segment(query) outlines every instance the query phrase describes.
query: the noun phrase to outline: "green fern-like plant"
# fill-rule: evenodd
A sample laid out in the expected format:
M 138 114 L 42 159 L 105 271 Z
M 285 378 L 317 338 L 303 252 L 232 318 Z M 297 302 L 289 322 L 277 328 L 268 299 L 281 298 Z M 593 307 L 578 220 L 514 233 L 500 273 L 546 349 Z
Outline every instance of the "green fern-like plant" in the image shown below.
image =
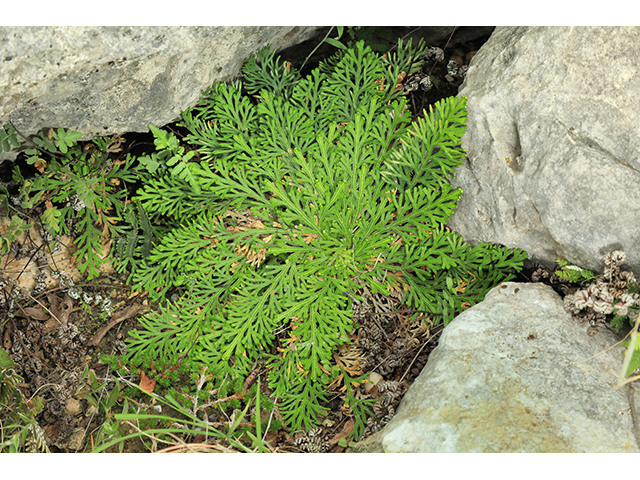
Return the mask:
M 453 189 L 448 179 L 465 154 L 460 144 L 466 121 L 464 97 L 442 100 L 413 125 L 405 101 L 386 80 L 384 61 L 361 42 L 346 52 L 332 73 L 317 69 L 307 78 L 294 82 L 295 76 L 266 54 L 248 63 L 245 75 L 247 91 L 256 93 L 255 103 L 235 87 L 217 84 L 205 93 L 201 105 L 184 113 L 185 126 L 192 132 L 187 139 L 201 154 L 190 180 L 158 168 L 135 199 L 157 221 L 163 220 L 174 227 L 158 233 L 157 243 L 145 261 L 133 266 L 132 281 L 137 288 L 147 290 L 154 300 L 163 300 L 170 290 L 180 295 L 141 321 L 141 328 L 130 333 L 129 358 L 135 362 L 146 356 L 188 356 L 206 365 L 224 365 L 245 376 L 259 359 L 266 361 L 270 387 L 289 428 L 311 428 L 319 423 L 330 395 L 329 385 L 340 377 L 351 378 L 333 360 L 333 354 L 355 331 L 350 304 L 364 286 L 376 293 L 399 296 L 405 305 L 448 323 L 456 313 L 481 300 L 488 290 L 521 268 L 525 252 L 493 245 L 470 246 L 444 226 L 463 191 Z M 368 407 L 351 392 L 356 379 L 346 383 L 350 407 L 361 421 Z M 260 74 L 281 77 L 291 93 L 276 81 L 260 82 Z M 401 51 L 394 58 L 413 62 L 415 56 Z
M 60 128 L 56 130 L 51 129 L 32 139 L 33 144 L 38 147 L 26 149 L 27 162 L 35 166 L 43 174 L 26 181 L 15 166 L 14 177 L 18 177 L 20 186 L 21 208 L 31 209 L 44 203 L 46 207 L 40 215 L 40 223 L 53 236 L 71 234 L 73 229 L 77 231 L 75 242 L 77 250 L 74 255 L 80 263 L 79 270 L 87 274 L 89 279 L 97 277 L 104 261 L 105 243 L 113 236 L 117 236 L 121 228 L 118 224 L 124 217 L 127 190 L 123 185 L 137 181 L 139 176 L 133 167 L 135 159 L 129 155 L 123 161 L 113 161 L 110 154 L 108 139 L 96 138 L 84 148 L 78 144 L 80 133 Z
M 270 46 L 267 46 L 259 51 L 257 54 L 248 59 L 243 69 L 243 73 L 246 80 L 245 85 L 249 93 L 253 94 L 265 89 L 274 92 L 275 95 L 282 96 L 287 99 L 301 76 L 297 70 L 291 68 L 290 62 L 281 61 L 280 57 L 276 57 Z
M 579 267 L 570 263 L 565 259 L 558 257 L 557 259 L 558 269 L 554 273 L 563 279 L 572 283 L 585 282 L 596 279 L 597 275 L 593 271 Z
M 154 243 L 155 237 L 154 228 L 145 209 L 141 206 L 139 202 L 132 202 L 124 212 L 124 224 L 116 236 L 112 246 L 111 255 L 115 262 L 115 270 L 121 273 L 125 273 L 131 269 L 131 265 L 137 262 L 144 262 L 149 256 Z

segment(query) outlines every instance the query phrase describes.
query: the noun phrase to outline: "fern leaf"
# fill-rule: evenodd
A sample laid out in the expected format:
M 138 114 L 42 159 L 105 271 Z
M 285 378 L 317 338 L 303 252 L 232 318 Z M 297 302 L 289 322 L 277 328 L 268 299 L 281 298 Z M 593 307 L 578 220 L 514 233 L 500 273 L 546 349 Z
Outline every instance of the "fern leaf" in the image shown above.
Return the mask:
M 288 64 L 280 60 L 280 57 L 275 57 L 275 51 L 270 47 L 265 47 L 254 56 L 248 59 L 243 68 L 243 72 L 245 79 L 245 86 L 250 94 L 257 93 L 264 89 L 272 91 L 277 95 L 288 99 L 300 77 L 299 73 Z
M 184 302 L 180 301 L 178 303 L 161 306 L 159 312 L 151 312 L 140 319 L 140 328 L 129 332 L 131 338 L 129 359 L 133 364 L 140 363 L 145 356 L 150 359 L 159 358 L 176 358 L 181 354 L 186 353 L 200 337 L 206 334 L 207 326 L 204 313 L 198 314 L 193 314 L 191 309 L 185 308 Z

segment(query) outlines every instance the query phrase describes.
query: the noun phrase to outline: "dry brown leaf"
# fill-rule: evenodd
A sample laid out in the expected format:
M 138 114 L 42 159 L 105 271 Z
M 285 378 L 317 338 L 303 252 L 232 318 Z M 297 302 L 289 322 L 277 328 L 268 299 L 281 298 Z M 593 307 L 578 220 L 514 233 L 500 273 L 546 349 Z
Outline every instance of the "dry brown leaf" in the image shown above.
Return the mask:
M 397 237 L 392 243 L 391 245 L 393 246 L 400 245 L 398 246 L 403 246 L 404 244 L 404 242 L 402 238 L 401 237 Z
M 108 324 L 98 330 L 91 340 L 89 341 L 88 345 L 97 346 L 108 331 L 114 326 L 123 321 L 131 318 L 138 314 L 140 307 L 139 305 L 131 305 L 125 309 L 116 313 L 113 317 L 112 321 Z
M 316 234 L 312 233 L 311 233 L 303 236 L 304 240 L 306 244 L 310 244 L 313 239 L 318 239 L 321 237 Z
M 362 355 L 362 352 L 360 348 L 354 344 L 344 345 L 339 347 L 339 351 L 333 355 L 334 359 L 339 366 L 352 376 L 358 376 L 363 374 L 364 365 L 366 362 Z
M 42 308 L 34 307 L 27 307 L 15 313 L 20 317 L 23 312 L 28 318 L 36 320 L 43 321 L 49 319 L 50 315 L 45 312 Z
M 3 345 L 6 351 L 10 350 L 12 346 L 12 342 L 13 330 L 12 323 L 8 323 L 6 327 L 5 328 L 3 341 Z
M 62 301 L 56 296 L 50 293 L 46 295 L 50 304 L 49 311 L 52 315 L 59 325 L 68 323 L 68 319 L 69 315 L 73 308 L 73 299 L 66 294 L 63 301 Z
M 257 251 L 249 251 L 246 255 L 247 260 L 252 266 L 256 266 L 259 267 L 261 263 L 266 257 L 266 249 L 261 249 Z
M 328 441 L 330 446 L 337 444 L 341 438 L 347 439 L 351 434 L 355 426 L 354 420 L 350 419 L 345 422 L 345 423 L 341 431 L 335 434 L 335 436 Z
M 40 158 L 39 157 L 34 166 L 40 173 L 43 173 L 47 165 L 47 163 L 44 159 Z
M 238 255 L 245 256 L 249 250 L 249 246 L 247 245 L 236 245 L 235 248 L 235 253 Z
M 296 366 L 298 373 L 299 373 L 305 376 L 308 375 L 309 372 L 303 368 L 302 364 L 297 360 L 296 361 Z
M 106 238 L 110 237 L 109 236 L 110 230 L 109 232 L 109 227 L 108 218 L 106 223 L 105 221 L 104 223 L 104 227 L 102 231 L 102 235 Z
M 141 371 L 141 376 L 139 386 L 144 390 L 150 393 L 153 393 L 156 384 L 156 380 L 155 379 L 151 379 L 147 377 L 144 371 Z
M 338 377 L 331 382 L 328 387 L 329 390 L 333 389 L 334 390 L 340 386 L 344 378 L 343 374 L 341 372 Z

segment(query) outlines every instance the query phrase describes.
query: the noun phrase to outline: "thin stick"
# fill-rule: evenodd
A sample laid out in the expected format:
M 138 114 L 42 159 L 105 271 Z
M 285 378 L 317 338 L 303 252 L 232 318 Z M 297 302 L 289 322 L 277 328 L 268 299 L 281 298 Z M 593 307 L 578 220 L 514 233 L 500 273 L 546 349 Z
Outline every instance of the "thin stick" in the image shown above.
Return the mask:
M 459 27 L 454 27 L 444 48 L 443 47 L 443 52 L 445 51 L 448 46 L 451 40 L 453 35 L 457 29 Z M 430 75 L 433 70 L 438 62 L 435 62 L 432 66 L 428 74 L 426 75 Z
M 189 451 L 197 449 L 215 450 L 219 450 L 224 453 L 241 453 L 239 452 L 222 446 L 218 444 L 214 445 L 203 443 L 197 443 L 193 444 L 188 444 L 174 445 L 157 451 L 154 453 L 178 453 L 184 451 Z
M 56 316 L 54 313 L 45 306 L 38 300 L 32 296 L 32 295 L 27 292 L 27 294 L 31 299 L 37 303 L 45 310 L 61 325 L 63 324 Z
M 269 420 L 264 433 L 262 440 L 263 443 L 265 439 L 270 427 L 274 413 L 277 407 L 277 403 L 278 399 L 276 396 L 274 403 L 274 407 L 271 412 L 270 415 Z
M 307 62 L 316 51 L 325 41 L 329 36 L 333 30 L 333 25 L 322 40 L 315 48 L 307 57 L 299 69 L 299 71 L 302 71 Z
M 626 334 L 624 338 L 602 351 L 590 357 L 579 362 L 576 362 L 576 365 L 586 362 L 596 357 L 605 353 L 615 347 L 621 344 L 632 332 L 633 331 L 631 331 Z

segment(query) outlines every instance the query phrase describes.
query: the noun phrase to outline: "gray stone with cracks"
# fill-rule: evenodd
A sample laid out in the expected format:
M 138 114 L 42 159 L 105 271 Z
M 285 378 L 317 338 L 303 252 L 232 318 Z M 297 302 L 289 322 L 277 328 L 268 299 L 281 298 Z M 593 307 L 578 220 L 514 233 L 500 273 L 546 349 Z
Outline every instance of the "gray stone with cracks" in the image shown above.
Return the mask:
M 628 255 L 627 263 L 636 274 L 640 273 L 640 73 L 637 60 L 640 56 L 640 27 L 498 27 L 473 59 L 459 94 L 468 97 L 468 127 L 462 143 L 468 154 L 468 161 L 460 167 L 454 185 L 463 187 L 465 192 L 448 225 L 472 243 L 491 242 L 524 249 L 536 260 L 547 266 L 553 265 L 558 255 L 581 267 L 602 271 L 602 256 L 612 250 L 624 250 Z

